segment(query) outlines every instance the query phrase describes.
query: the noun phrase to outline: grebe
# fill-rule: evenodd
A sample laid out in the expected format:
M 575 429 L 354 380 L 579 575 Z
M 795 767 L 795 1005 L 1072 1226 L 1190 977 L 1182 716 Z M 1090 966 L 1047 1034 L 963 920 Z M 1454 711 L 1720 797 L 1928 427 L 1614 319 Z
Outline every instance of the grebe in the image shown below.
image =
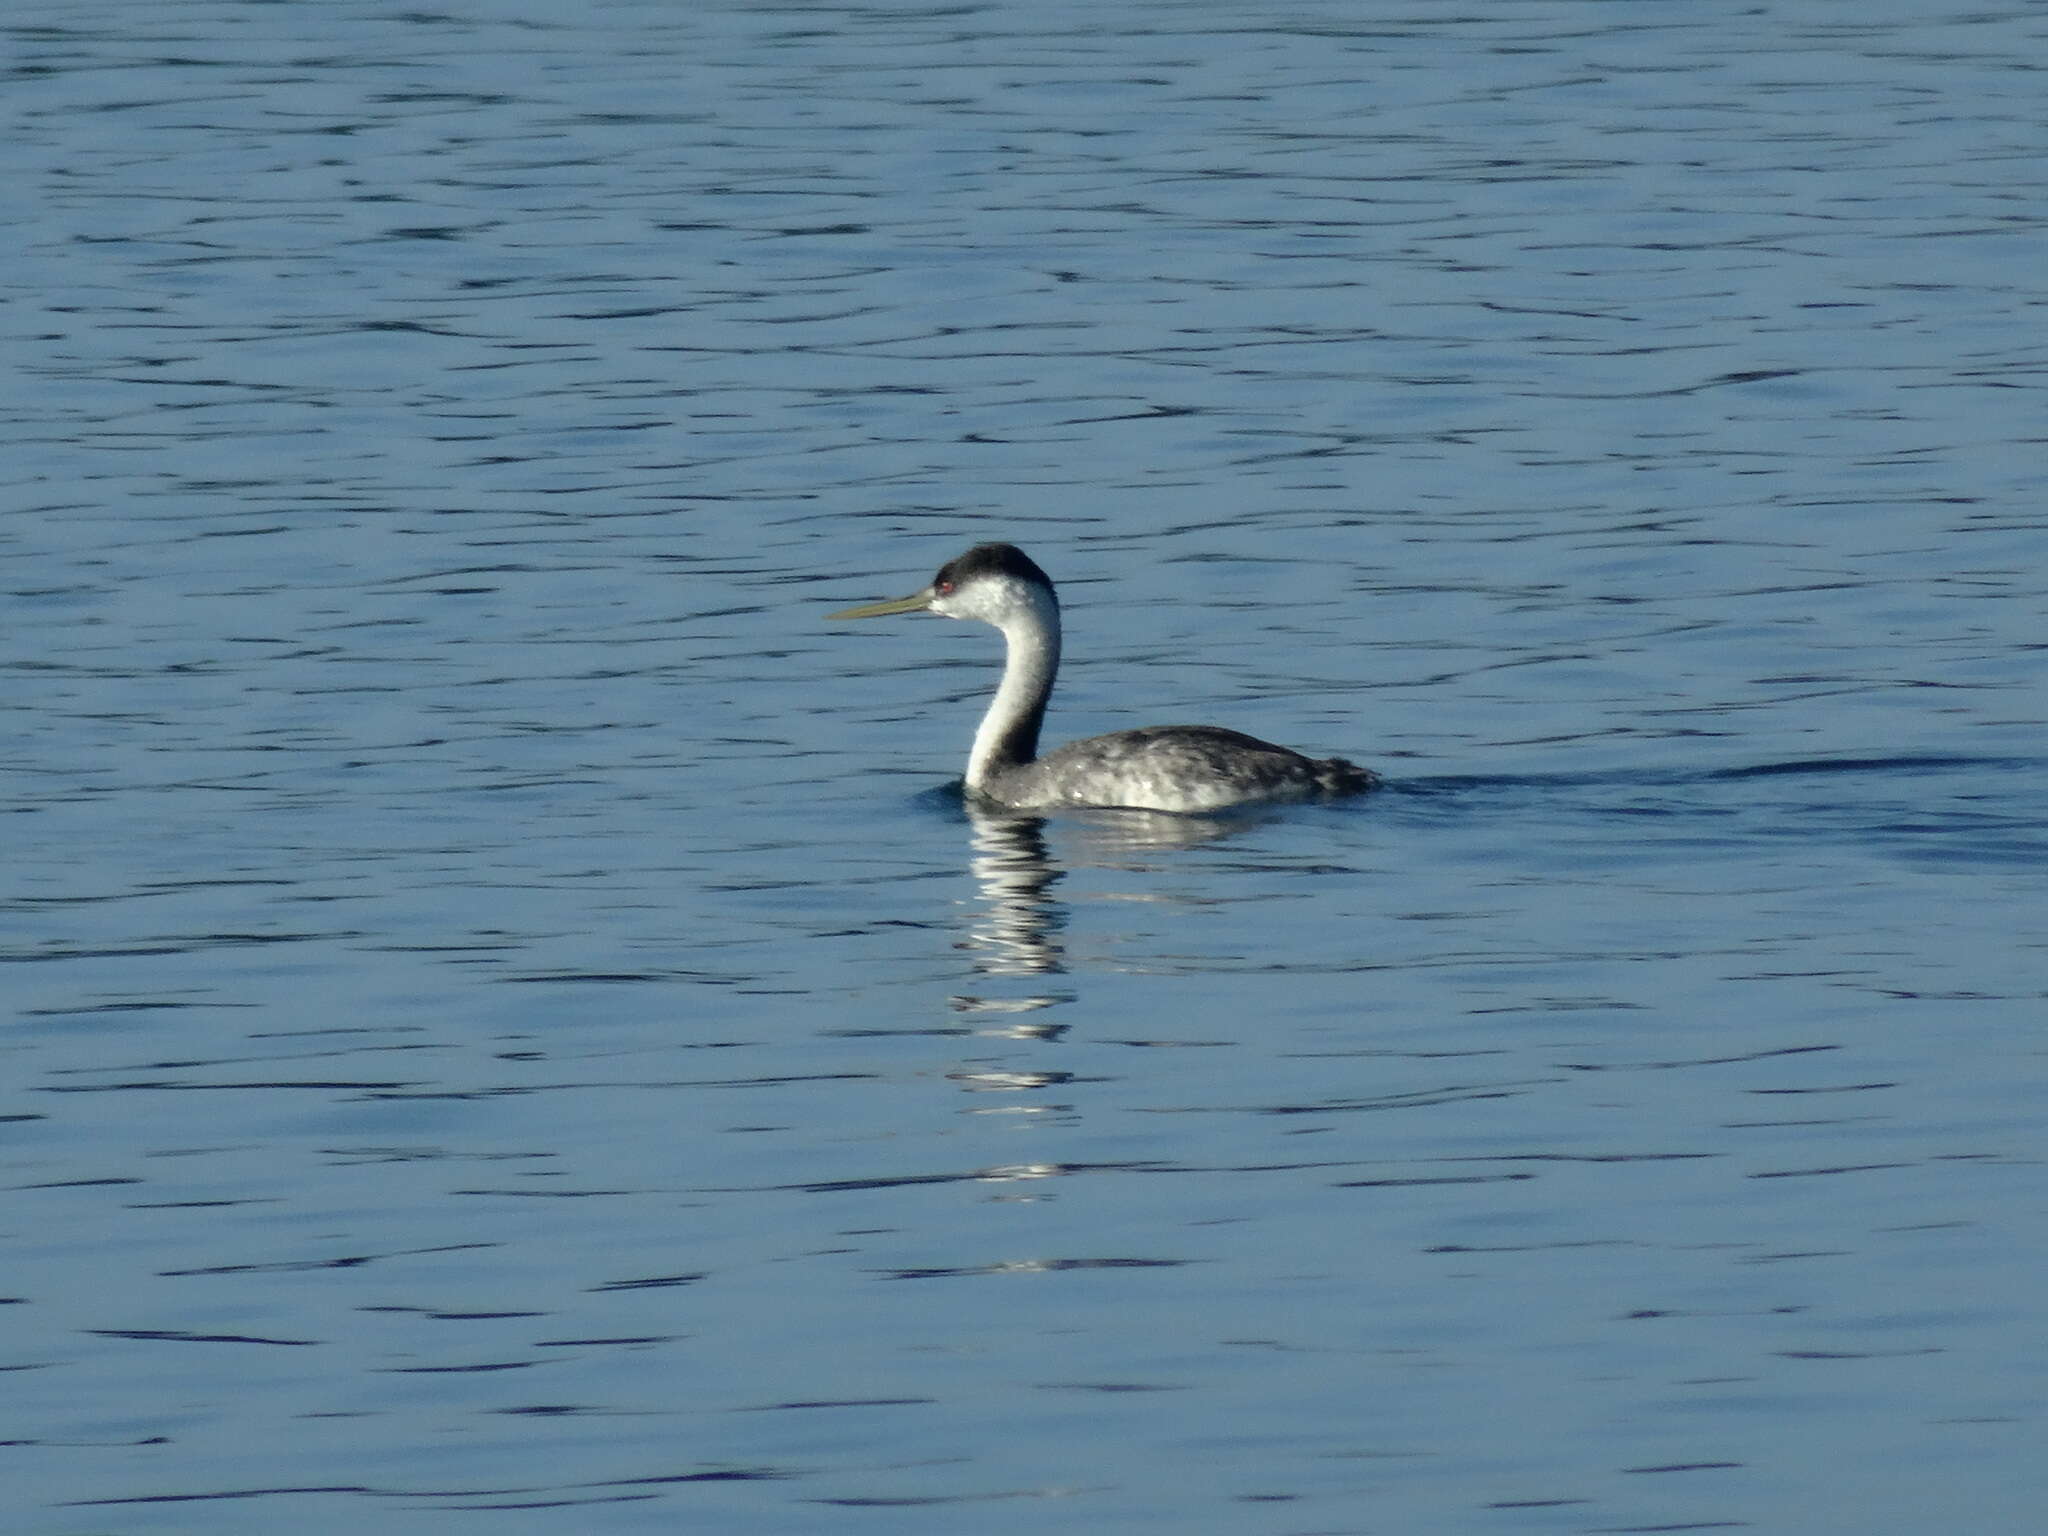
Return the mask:
M 1238 732 L 1211 726 L 1161 726 L 1119 731 L 1066 744 L 1041 759 L 1035 754 L 1062 647 L 1059 607 L 1052 581 L 1024 552 L 1005 542 L 976 546 L 941 567 L 929 586 L 907 597 L 845 609 L 828 616 L 836 621 L 921 612 L 988 623 L 1003 633 L 1007 648 L 1003 677 L 973 740 L 964 786 L 978 800 L 1021 811 L 1061 807 L 1119 807 L 1185 813 L 1361 793 L 1378 784 L 1378 776 L 1341 758 L 1317 760 Z

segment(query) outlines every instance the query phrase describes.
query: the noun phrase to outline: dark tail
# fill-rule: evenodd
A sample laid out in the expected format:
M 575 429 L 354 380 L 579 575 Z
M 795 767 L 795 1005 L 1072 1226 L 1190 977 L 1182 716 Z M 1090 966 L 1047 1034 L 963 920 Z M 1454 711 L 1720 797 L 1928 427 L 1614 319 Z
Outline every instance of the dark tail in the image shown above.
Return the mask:
M 1382 781 L 1379 775 L 1342 758 L 1333 758 L 1313 761 L 1314 778 L 1324 795 L 1343 796 L 1365 793 L 1377 787 Z

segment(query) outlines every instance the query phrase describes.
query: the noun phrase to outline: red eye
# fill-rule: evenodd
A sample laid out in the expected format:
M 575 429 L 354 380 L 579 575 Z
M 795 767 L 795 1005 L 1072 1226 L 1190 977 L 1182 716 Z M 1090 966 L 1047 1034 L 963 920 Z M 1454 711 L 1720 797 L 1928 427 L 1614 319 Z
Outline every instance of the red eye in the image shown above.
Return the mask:
M 942 580 L 936 584 L 936 591 L 941 595 L 949 595 L 955 590 L 955 583 L 950 580 Z

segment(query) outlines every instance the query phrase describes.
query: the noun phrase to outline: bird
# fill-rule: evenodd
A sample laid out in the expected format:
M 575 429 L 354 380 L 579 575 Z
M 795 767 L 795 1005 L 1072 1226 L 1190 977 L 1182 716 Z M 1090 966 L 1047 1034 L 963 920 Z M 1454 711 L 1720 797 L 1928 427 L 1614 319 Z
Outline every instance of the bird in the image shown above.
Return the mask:
M 928 586 L 909 596 L 847 608 L 827 616 L 834 622 L 922 612 L 990 624 L 1005 636 L 1006 656 L 1001 680 L 975 735 L 964 778 L 965 794 L 983 804 L 1018 812 L 1095 806 L 1197 814 L 1238 807 L 1348 796 L 1367 792 L 1380 783 L 1379 775 L 1342 758 L 1315 759 L 1234 730 L 1204 725 L 1155 726 L 1123 730 L 1068 743 L 1041 757 L 1037 745 L 1061 655 L 1060 607 L 1053 582 L 1037 564 L 1013 544 L 981 543 L 942 565 Z

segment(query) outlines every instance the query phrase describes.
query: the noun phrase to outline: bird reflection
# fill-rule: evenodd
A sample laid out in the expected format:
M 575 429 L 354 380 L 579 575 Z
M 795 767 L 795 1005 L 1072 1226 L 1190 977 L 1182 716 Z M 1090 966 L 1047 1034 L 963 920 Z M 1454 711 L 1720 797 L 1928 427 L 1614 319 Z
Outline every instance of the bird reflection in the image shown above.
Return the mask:
M 971 831 L 969 869 L 978 887 L 959 947 L 972 955 L 975 970 L 988 977 L 1042 977 L 1061 974 L 1068 969 L 1064 938 L 1071 907 L 1053 893 L 1068 871 L 1052 858 L 1043 817 L 996 809 L 969 801 L 963 806 Z M 1250 824 L 1247 818 L 1220 820 L 1138 810 L 1106 809 L 1062 816 L 1058 838 L 1071 863 L 1106 869 L 1147 870 L 1157 866 L 1147 855 L 1216 841 Z M 971 1032 L 978 1036 L 1054 1042 L 1071 1027 L 1046 1013 L 1074 1000 L 1073 994 L 1039 991 L 1007 996 L 955 995 L 949 1001 L 955 1013 L 976 1016 Z M 947 1075 L 968 1092 L 1022 1097 L 1026 1100 L 1071 1080 L 1068 1072 L 979 1065 Z M 1058 1113 L 1070 1107 L 1034 1101 L 1005 1112 L 1035 1114 Z
M 1045 836 L 1045 818 L 995 810 L 969 802 L 964 807 L 971 829 L 970 869 L 979 887 L 978 908 L 961 947 L 974 952 L 976 968 L 989 975 L 1046 975 L 1067 970 L 1062 937 L 1070 909 L 1051 894 L 1067 871 L 1055 863 Z M 1248 824 L 1244 819 L 1222 820 L 1148 811 L 1107 809 L 1063 816 L 1060 836 L 1072 862 L 1101 868 L 1138 869 L 1151 867 L 1142 855 L 1187 848 L 1228 837 Z M 1023 1013 L 1055 1005 L 1057 997 L 957 998 L 955 1006 L 987 1012 Z
M 993 975 L 1048 974 L 1064 971 L 1063 951 L 1057 937 L 1066 923 L 1066 908 L 1048 894 L 1065 874 L 1053 865 L 1046 844 L 1043 818 L 994 812 L 969 804 L 967 812 L 972 831 L 969 867 L 979 887 L 980 906 L 963 946 L 975 952 L 977 969 Z M 989 1001 L 989 1007 L 1021 1010 L 1048 1005 L 1048 1000 L 1028 999 L 1009 1002 Z

